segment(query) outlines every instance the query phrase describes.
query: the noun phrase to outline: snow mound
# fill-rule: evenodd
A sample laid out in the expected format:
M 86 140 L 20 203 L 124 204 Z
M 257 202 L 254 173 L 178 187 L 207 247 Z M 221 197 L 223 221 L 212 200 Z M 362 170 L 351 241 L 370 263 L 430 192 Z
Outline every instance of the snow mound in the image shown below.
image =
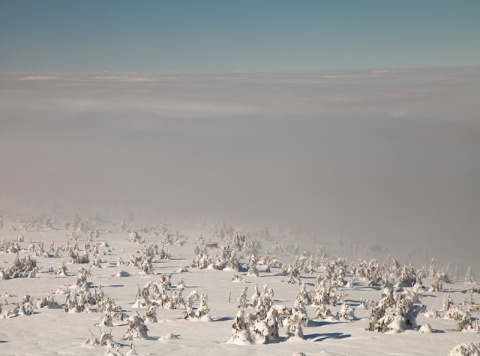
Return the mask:
M 163 342 L 161 341 L 175 340 L 179 339 L 179 335 L 176 335 L 172 333 L 170 333 L 164 336 L 159 338 L 159 341 Z
M 424 333 L 432 333 L 432 331 L 431 326 L 427 323 L 423 324 L 419 329 L 419 332 Z

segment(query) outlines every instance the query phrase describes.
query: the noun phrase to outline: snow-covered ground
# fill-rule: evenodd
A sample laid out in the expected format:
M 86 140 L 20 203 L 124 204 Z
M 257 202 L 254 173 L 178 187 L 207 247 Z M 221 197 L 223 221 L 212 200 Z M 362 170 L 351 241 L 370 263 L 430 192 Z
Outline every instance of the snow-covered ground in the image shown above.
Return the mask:
M 4 318 L 0 318 L 0 355 L 66 355 L 119 354 L 164 355 L 291 355 L 302 352 L 307 355 L 447 355 L 459 343 L 480 343 L 479 331 L 458 331 L 459 321 L 447 319 L 444 301 L 449 294 L 455 311 L 468 323 L 478 328 L 480 290 L 477 283 L 465 284 L 463 275 L 450 284 L 444 278 L 455 279 L 444 266 L 416 266 L 408 272 L 408 260 L 395 265 L 393 258 L 380 250 L 358 247 L 356 259 L 340 259 L 351 252 L 346 243 L 317 239 L 308 244 L 295 233 L 277 229 L 254 229 L 219 224 L 165 221 L 142 221 L 98 216 L 67 218 L 21 215 L 4 212 L 0 232 L 0 269 L 4 278 L 0 283 L 0 302 Z M 418 318 L 394 319 L 386 328 L 389 332 L 368 331 L 372 310 L 382 298 L 382 289 L 389 297 L 383 298 L 397 306 L 407 299 L 406 311 L 417 310 Z M 144 319 L 148 305 L 156 307 L 157 322 L 144 322 L 148 329 L 144 338 L 129 340 L 125 339 L 131 318 L 137 313 Z M 278 334 L 266 340 L 255 336 L 254 329 L 265 328 L 268 310 L 260 310 L 261 298 L 279 312 L 276 320 L 281 323 Z M 232 337 L 234 320 L 240 309 L 244 310 L 246 327 L 237 334 L 250 337 L 253 343 Z M 295 312 L 308 317 L 297 336 L 288 336 L 289 320 Z M 111 333 L 110 346 L 92 346 L 100 337 L 101 332 Z M 101 326 L 105 313 L 98 310 L 114 310 L 118 313 L 112 318 L 112 326 Z M 24 270 L 11 268 L 17 258 L 25 264 L 37 262 Z M 47 297 L 59 307 L 40 307 L 38 299 Z M 317 313 L 320 304 L 332 315 L 322 320 Z M 354 310 L 348 319 L 341 313 L 343 303 Z M 87 254 L 88 263 L 72 263 L 72 254 L 80 258 Z M 406 287 L 411 276 L 421 279 L 421 285 Z M 370 285 L 375 267 L 379 272 L 379 285 Z M 246 287 L 246 306 L 239 309 L 240 297 Z M 172 297 L 180 292 L 184 300 L 174 304 Z M 439 286 L 436 291 L 429 290 L 436 277 Z M 63 263 L 67 269 L 65 274 L 57 274 Z M 386 315 L 393 315 L 395 307 L 386 308 Z M 202 294 L 209 308 L 201 307 Z M 376 251 L 379 264 L 371 263 Z M 230 261 L 220 259 L 219 255 L 230 256 Z M 363 252 L 366 264 L 358 262 Z M 265 257 L 271 257 L 269 272 Z M 317 297 L 316 304 L 304 300 Z M 323 297 L 331 301 L 323 303 L 317 301 Z M 238 271 L 231 269 L 232 264 L 240 267 Z M 381 287 L 390 285 L 390 293 Z M 77 277 L 83 267 L 83 277 Z M 259 295 L 253 298 L 257 286 Z M 191 266 L 194 259 L 199 267 Z M 144 253 L 149 248 L 150 258 Z M 415 321 L 411 326 L 405 320 Z M 192 296 L 189 308 L 188 296 Z

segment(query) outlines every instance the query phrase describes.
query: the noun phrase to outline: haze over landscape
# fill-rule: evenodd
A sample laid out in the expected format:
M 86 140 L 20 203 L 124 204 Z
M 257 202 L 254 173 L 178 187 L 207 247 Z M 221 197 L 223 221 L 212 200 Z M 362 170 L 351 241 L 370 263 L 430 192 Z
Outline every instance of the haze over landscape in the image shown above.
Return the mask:
M 0 88 L 2 195 L 7 198 L 39 199 L 78 206 L 85 203 L 120 207 L 143 207 L 145 211 L 270 224 L 279 222 L 356 240 L 420 242 L 426 246 L 438 244 L 452 249 L 456 259 L 480 250 L 480 188 L 480 118 L 480 50 L 477 44 L 479 4 L 474 1 L 425 1 L 417 3 L 285 1 L 241 2 L 208 1 L 200 2 L 99 2 L 26 1 L 1 3 L 0 42 L 2 49 Z

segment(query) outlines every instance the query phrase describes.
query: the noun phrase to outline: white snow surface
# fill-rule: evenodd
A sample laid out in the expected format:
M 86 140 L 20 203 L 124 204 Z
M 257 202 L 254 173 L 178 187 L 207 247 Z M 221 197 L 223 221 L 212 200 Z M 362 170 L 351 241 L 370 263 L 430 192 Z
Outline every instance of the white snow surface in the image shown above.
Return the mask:
M 129 231 L 122 231 L 120 227 L 122 219 L 112 217 L 108 219 L 90 219 L 87 226 L 100 232 L 89 244 L 98 244 L 101 268 L 91 267 L 91 288 L 98 287 L 130 316 L 137 312 L 144 317 L 146 309 L 133 309 L 138 286 L 142 287 L 151 281 L 159 283 L 163 273 L 170 274 L 173 287 L 182 279 L 185 285 L 184 298 L 194 289 L 200 294 L 207 294 L 211 321 L 187 320 L 183 318 L 183 309 L 157 309 L 158 323 L 147 323 L 149 339 L 123 340 L 127 327 L 127 320 L 113 319 L 113 327 L 98 327 L 104 313 L 66 313 L 63 309 L 65 294 L 55 294 L 59 290 L 74 290 L 78 269 L 89 265 L 69 264 L 70 258 L 65 253 L 63 257 L 34 257 L 40 269 L 35 278 L 16 278 L 0 281 L 0 300 L 3 315 L 27 294 L 35 299 L 52 295 L 63 308 L 57 309 L 34 309 L 34 315 L 0 319 L 0 355 L 105 355 L 105 347 L 86 348 L 81 345 L 93 334 L 99 338 L 101 331 L 111 332 L 118 347 L 117 353 L 128 354 L 132 342 L 138 355 L 290 355 L 303 353 L 307 355 L 446 355 L 459 343 L 479 343 L 480 337 L 477 332 L 456 332 L 458 322 L 441 318 L 426 318 L 422 312 L 417 319 L 418 327 L 428 322 L 433 332 L 425 333 L 415 329 L 393 334 L 367 331 L 371 308 L 359 307 L 360 299 L 379 301 L 380 287 L 368 287 L 366 281 L 358 280 L 352 287 L 344 286 L 338 289 L 346 293 L 345 302 L 354 307 L 356 320 L 352 321 L 332 321 L 316 319 L 316 308 L 310 305 L 306 308 L 310 321 L 303 329 L 304 339 L 295 337 L 287 339 L 285 323 L 280 329 L 280 341 L 265 344 L 231 343 L 233 317 L 238 313 L 237 299 L 244 287 L 248 285 L 248 299 L 253 293 L 256 284 L 261 289 L 267 283 L 274 291 L 273 303 L 293 307 L 300 285 L 287 283 L 287 277 L 282 275 L 279 268 L 273 267 L 269 273 L 265 272 L 265 266 L 258 265 L 259 276 L 248 276 L 247 269 L 236 271 L 210 268 L 200 269 L 190 267 L 197 239 L 201 236 L 208 242 L 217 242 L 219 247 L 224 245 L 213 226 L 205 223 L 126 220 L 127 229 L 136 229 L 146 244 L 131 243 Z M 0 241 L 23 240 L 19 257 L 33 255 L 28 250 L 29 245 L 43 241 L 46 251 L 52 240 L 56 247 L 64 245 L 73 229 L 65 229 L 63 219 L 53 218 L 53 228 L 21 226 L 19 216 L 4 214 L 3 219 L 4 228 L 0 230 Z M 177 233 L 184 245 L 169 245 L 170 259 L 153 258 L 153 274 L 142 273 L 138 267 L 117 264 L 119 257 L 126 263 L 132 254 L 151 244 L 161 246 L 164 239 L 162 229 L 172 235 Z M 455 303 L 461 305 L 469 295 L 465 291 L 472 286 L 459 281 L 445 284 L 443 292 L 427 292 L 431 279 L 425 278 L 422 283 L 426 286 L 421 301 L 428 309 L 442 310 L 443 297 L 448 292 Z M 295 242 L 295 233 L 270 230 L 270 237 L 261 240 L 262 248 L 259 255 L 272 251 L 276 243 Z M 312 274 L 301 274 L 300 279 L 310 291 L 314 290 L 316 277 L 324 273 L 323 268 L 319 268 Z M 0 269 L 7 269 L 16 257 L 15 253 L 0 252 Z M 341 248 L 333 241 L 316 241 L 325 246 L 325 250 L 334 249 L 340 257 Z M 48 272 L 51 267 L 55 271 L 63 262 L 68 267 L 67 277 Z M 77 242 L 81 251 L 88 237 L 88 232 L 78 230 Z M 284 263 L 292 262 L 295 257 L 286 251 L 277 256 Z M 214 262 L 220 248 L 207 248 L 210 256 Z M 231 282 L 234 274 L 240 275 L 245 282 Z M 249 237 L 250 232 L 243 227 L 236 227 Z M 480 303 L 480 294 L 474 294 L 475 301 Z M 331 311 L 339 311 L 342 305 L 336 305 Z M 248 256 L 240 260 L 246 267 Z M 245 308 L 245 313 L 253 313 L 253 308 Z M 478 318 L 480 313 L 476 310 L 471 316 Z M 347 273 L 346 280 L 353 277 Z

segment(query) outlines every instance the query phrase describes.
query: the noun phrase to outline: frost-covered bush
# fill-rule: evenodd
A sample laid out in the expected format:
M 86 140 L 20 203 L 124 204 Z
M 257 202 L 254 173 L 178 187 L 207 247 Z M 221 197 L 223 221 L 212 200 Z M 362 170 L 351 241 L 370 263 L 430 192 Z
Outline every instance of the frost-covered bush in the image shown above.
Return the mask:
M 336 283 L 327 277 L 323 278 L 318 277 L 315 288 L 315 293 L 313 296 L 312 301 L 314 306 L 330 305 L 334 306 L 338 303 L 343 302 L 345 295 L 344 293 L 340 293 L 336 292 L 337 288 L 336 287 Z
M 149 299 L 149 288 L 150 282 L 147 286 L 141 289 L 138 285 L 137 288 L 137 293 L 136 295 L 134 305 L 133 303 L 132 308 L 136 308 L 136 309 L 149 307 L 148 306 L 152 303 Z
M 70 264 L 88 264 L 90 261 L 88 254 L 85 250 L 81 256 L 77 250 L 76 252 L 73 248 L 69 250 L 70 262 Z
M 12 318 L 20 315 L 29 316 L 34 314 L 34 310 L 33 299 L 30 295 L 25 295 L 20 303 L 15 304 L 14 307 L 8 310 L 3 314 L 3 318 Z
M 145 319 L 146 322 L 151 323 L 157 323 L 158 321 L 156 311 L 157 307 L 152 305 L 150 305 L 147 309 Z
M 278 340 L 279 336 L 279 329 L 283 324 L 282 320 L 276 308 L 270 308 L 266 314 L 265 318 L 259 320 L 258 316 L 252 328 L 252 335 L 255 341 L 261 343 L 266 343 L 270 341 L 274 341 Z
M 240 275 L 234 274 L 234 276 L 232 278 L 232 282 L 239 283 L 244 283 L 245 281 Z
M 300 275 L 300 271 L 297 266 L 289 264 L 287 264 L 282 267 L 281 272 L 283 275 L 287 276 L 287 283 L 292 284 L 301 284 Z
M 244 287 L 241 293 L 237 299 L 238 303 L 238 308 L 246 308 L 248 305 L 247 297 L 247 293 L 248 287 Z
M 319 319 L 323 320 L 330 319 L 334 319 L 335 317 L 332 313 L 330 309 L 325 305 L 321 305 L 320 307 L 319 305 L 316 311 L 316 317 Z
M 269 309 L 273 306 L 273 302 L 274 292 L 267 284 L 265 284 L 261 293 L 259 292 L 257 287 L 255 287 L 255 292 L 251 299 L 251 306 L 254 307 L 257 320 L 260 320 L 265 318 L 267 314 Z
M 87 348 L 96 347 L 104 347 L 113 348 L 116 344 L 113 339 L 111 332 L 101 331 L 100 337 L 97 338 L 90 330 L 91 338 L 87 339 L 82 345 L 82 347 L 89 347 Z
M 255 276 L 258 277 L 259 275 L 259 273 L 257 267 L 257 261 L 255 255 L 252 254 L 250 257 L 248 265 L 248 270 L 247 275 L 251 276 Z
M 457 345 L 450 351 L 450 352 L 448 356 L 480 356 L 480 344 L 468 343 L 462 343 Z
M 355 272 L 359 278 L 363 279 L 368 281 L 368 286 L 380 286 L 386 283 L 383 278 L 384 274 L 383 268 L 379 264 L 375 259 L 372 259 L 368 264 L 366 260 L 361 260 L 355 268 Z
M 465 317 L 465 312 L 456 305 L 454 304 L 452 304 L 445 313 L 444 318 L 447 319 L 451 320 L 460 321 Z
M 45 297 L 42 297 L 36 300 L 36 307 L 39 309 L 43 308 L 56 309 L 62 308 L 61 307 L 55 300 L 53 296 L 49 296 Z
M 57 268 L 56 275 L 67 276 L 67 268 L 65 264 L 63 263 Z
M 21 250 L 21 248 L 18 242 L 22 242 L 17 239 L 17 241 L 13 240 L 0 240 L 0 252 L 9 253 L 14 253 L 18 254 Z
M 127 340 L 148 339 L 149 337 L 147 333 L 148 329 L 144 322 L 144 319 L 137 313 L 128 318 L 128 329 L 124 336 L 124 339 Z
M 477 318 L 473 318 L 470 313 L 475 309 L 474 307 L 470 307 L 467 311 L 465 311 L 458 325 L 458 331 L 465 331 L 480 332 L 480 322 Z
M 370 317 L 369 330 L 371 331 L 396 333 L 405 331 L 407 329 L 411 329 L 416 328 L 416 318 L 420 312 L 424 311 L 425 307 L 418 302 L 417 296 L 413 293 L 406 292 L 400 293 L 394 292 L 392 288 L 385 288 L 382 293 L 382 298 L 372 309 Z
M 195 313 L 195 317 L 200 320 L 206 321 L 210 321 L 211 319 L 209 314 L 210 310 L 210 309 L 207 303 L 208 298 L 207 294 L 202 294 L 200 298 L 200 302 L 198 307 Z
M 21 259 L 17 253 L 17 255 L 11 266 L 4 270 L 0 278 L 0 279 L 19 278 L 35 278 L 38 271 L 39 271 L 39 267 L 37 267 L 36 259 L 29 257 L 31 256 L 26 256 Z
M 88 288 L 90 284 L 87 282 L 87 278 L 92 275 L 91 274 L 90 271 L 82 267 L 80 267 L 78 271 L 77 278 L 75 286 L 79 288 L 83 288 L 84 287 Z
M 306 289 L 306 286 L 303 282 L 301 285 L 301 288 L 298 294 L 297 295 L 296 299 L 299 299 L 304 305 L 308 306 L 313 304 L 313 297 L 311 292 Z
M 215 268 L 222 270 L 225 269 L 236 271 L 238 271 L 240 263 L 236 251 L 228 243 L 226 245 L 220 248 L 220 252 L 217 257 L 217 261 L 215 263 Z
M 183 314 L 185 320 L 210 321 L 212 320 L 209 314 L 210 309 L 207 303 L 208 297 L 205 293 L 200 296 L 196 291 L 192 291 L 188 297 L 185 303 L 186 309 Z M 194 307 L 194 303 L 196 300 L 200 300 L 199 304 L 197 308 Z
M 355 313 L 355 308 L 352 307 L 345 303 L 343 303 L 341 308 L 337 316 L 338 319 L 344 321 L 351 321 L 355 320 L 355 318 L 354 311 Z
M 128 263 L 129 266 L 134 266 L 139 268 L 143 273 L 148 274 L 153 274 L 153 260 L 156 255 L 160 255 L 157 245 L 150 245 L 141 252 L 140 256 L 136 256 L 132 254 Z M 162 249 L 160 258 L 170 258 L 170 254 L 168 254 Z
M 138 287 L 135 302 L 133 306 L 135 308 L 145 308 L 152 304 L 158 307 L 166 309 L 178 309 L 185 308 L 185 302 L 182 293 L 185 287 L 182 279 L 178 284 L 176 288 L 171 289 L 170 294 L 166 291 L 172 287 L 170 279 L 172 275 L 162 274 L 160 283 L 154 283 L 151 281 L 142 288 Z
M 294 307 L 289 311 L 289 315 L 286 321 L 287 327 L 287 336 L 292 337 L 303 338 L 304 337 L 303 332 L 303 328 L 307 325 L 308 321 L 308 317 L 306 309 L 302 299 L 297 296 Z
M 195 255 L 191 263 L 191 267 L 194 268 L 204 269 L 208 267 L 212 262 L 211 259 L 208 254 L 206 245 L 202 242 L 201 244 L 196 246 L 195 251 Z
M 444 272 L 439 272 L 441 271 L 437 272 L 432 281 L 429 291 L 434 292 L 438 292 L 443 291 L 443 284 L 447 282 L 448 281 L 448 277 L 446 273 Z
M 402 288 L 415 286 L 416 284 L 421 285 L 422 285 L 421 274 L 421 272 L 415 271 L 414 267 L 410 264 L 402 267 L 401 268 L 398 283 L 397 281 L 396 287 L 402 287 Z
M 468 284 L 472 284 L 476 283 L 476 281 L 470 265 L 468 265 L 467 270 L 465 277 L 465 283 Z
M 129 237 L 129 241 L 135 243 L 141 244 L 145 242 L 145 239 L 138 234 L 138 232 L 134 231 L 130 233 Z
M 245 344 L 252 344 L 253 342 L 252 336 L 250 330 L 250 324 L 246 317 L 243 309 L 240 309 L 236 315 L 233 322 L 232 327 L 232 337 L 226 343 Z

